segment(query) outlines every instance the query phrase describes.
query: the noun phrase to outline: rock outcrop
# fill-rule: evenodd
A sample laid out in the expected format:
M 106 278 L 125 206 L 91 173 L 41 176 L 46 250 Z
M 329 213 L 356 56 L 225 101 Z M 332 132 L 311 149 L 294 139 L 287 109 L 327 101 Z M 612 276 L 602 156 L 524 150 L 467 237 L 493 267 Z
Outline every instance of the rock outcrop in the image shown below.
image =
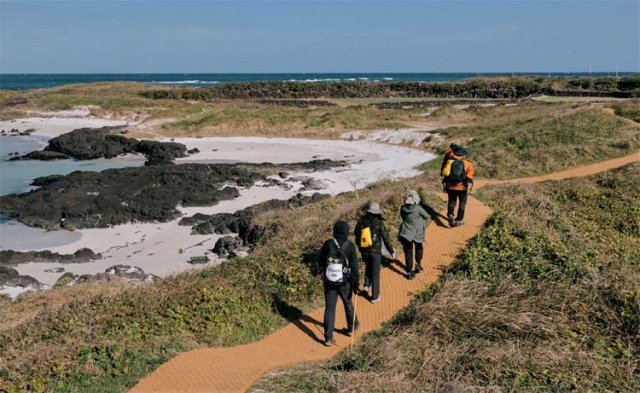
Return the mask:
M 237 237 L 226 236 L 220 239 L 215 244 L 213 252 L 222 257 L 227 257 L 231 254 L 235 254 L 239 251 L 251 250 L 263 237 L 265 228 L 254 224 L 254 218 L 258 215 L 270 211 L 301 207 L 330 197 L 330 195 L 316 193 L 311 196 L 306 196 L 299 194 L 287 200 L 270 200 L 244 209 L 234 213 L 222 213 L 213 215 L 197 214 L 180 220 L 179 225 L 192 226 L 192 234 L 237 234 Z
M 0 197 L 0 212 L 29 225 L 51 229 L 68 228 L 86 228 L 105 227 L 132 222 L 170 221 L 180 215 L 176 206 L 209 206 L 238 196 L 240 191 L 234 186 L 247 187 L 266 177 L 248 169 L 231 165 L 183 164 L 105 170 L 101 172 L 75 172 L 65 176 L 49 176 L 37 179 L 33 182 L 39 189 L 26 193 Z
M 50 139 L 44 150 L 29 153 L 19 158 L 22 159 L 48 160 L 70 158 L 81 160 L 88 160 L 100 158 L 113 158 L 123 154 L 136 153 L 146 155 L 148 164 L 170 163 L 176 158 L 186 156 L 187 150 L 185 145 L 173 142 L 165 142 L 142 140 L 138 140 L 124 136 L 122 127 L 103 127 L 101 128 L 81 128 L 54 138 Z
M 65 273 L 58 279 L 54 285 L 54 287 L 63 287 L 72 286 L 81 283 L 99 281 L 110 281 L 114 279 L 124 279 L 134 281 L 150 282 L 156 280 L 157 276 L 150 274 L 146 274 L 143 269 L 134 266 L 124 265 L 117 265 L 107 268 L 104 273 L 77 275 L 70 272 Z
M 59 254 L 47 250 L 41 251 L 20 252 L 11 250 L 4 250 L 0 251 L 0 263 L 7 265 L 15 265 L 23 263 L 36 262 L 70 263 L 84 263 L 101 259 L 102 255 L 98 253 L 98 254 L 87 248 L 83 248 L 72 254 Z

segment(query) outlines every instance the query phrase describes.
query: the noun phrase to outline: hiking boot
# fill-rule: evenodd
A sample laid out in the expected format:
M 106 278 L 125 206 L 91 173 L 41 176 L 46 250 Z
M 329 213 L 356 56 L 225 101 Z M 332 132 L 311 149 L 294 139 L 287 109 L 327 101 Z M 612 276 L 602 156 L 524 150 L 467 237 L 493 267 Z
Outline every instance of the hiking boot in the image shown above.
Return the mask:
M 449 215 L 448 218 L 448 222 L 450 227 L 452 228 L 456 226 L 456 222 L 454 217 L 453 215 Z
M 456 220 L 456 223 L 455 221 L 456 226 L 460 226 L 464 225 L 464 221 L 462 220 Z
M 414 273 L 417 274 L 423 271 L 422 267 L 419 265 L 417 265 L 415 269 Z
M 324 342 L 324 346 L 329 347 L 336 345 L 336 343 L 334 339 L 329 339 Z
M 415 273 L 414 272 L 411 272 L 407 273 L 407 279 L 409 280 L 413 280 L 415 276 Z
M 364 286 L 363 289 L 363 293 L 367 295 L 368 295 L 370 288 L 370 286 Z
M 372 304 L 376 304 L 380 301 L 380 297 L 379 297 L 375 299 L 370 300 L 372 301 L 371 302 Z

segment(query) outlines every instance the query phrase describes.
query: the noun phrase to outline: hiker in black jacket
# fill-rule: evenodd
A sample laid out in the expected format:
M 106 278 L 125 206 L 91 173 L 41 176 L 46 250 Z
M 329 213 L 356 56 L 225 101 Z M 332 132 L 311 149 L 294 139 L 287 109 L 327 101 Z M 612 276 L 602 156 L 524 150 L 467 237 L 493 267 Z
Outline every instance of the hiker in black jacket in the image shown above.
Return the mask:
M 354 232 L 355 238 L 366 267 L 365 272 L 365 278 L 364 291 L 368 293 L 371 287 L 372 292 L 371 297 L 371 302 L 375 304 L 379 302 L 380 298 L 380 276 L 382 257 L 382 243 L 395 260 L 395 250 L 389 238 L 388 231 L 384 223 L 379 204 L 375 202 L 371 202 L 368 206 L 366 213 L 358 222 Z M 361 241 L 363 233 L 368 227 L 370 231 L 372 244 L 368 247 L 364 247 Z
M 353 243 L 348 240 L 350 230 L 349 223 L 342 221 L 337 221 L 333 228 L 333 238 L 325 241 L 320 251 L 320 268 L 324 281 L 325 304 L 324 323 L 324 346 L 336 345 L 333 337 L 335 321 L 336 304 L 338 295 L 341 299 L 346 313 L 347 327 L 347 335 L 351 336 L 359 327 L 359 323 L 354 314 L 354 309 L 351 299 L 353 293 L 357 293 L 359 286 L 359 270 L 356 249 Z

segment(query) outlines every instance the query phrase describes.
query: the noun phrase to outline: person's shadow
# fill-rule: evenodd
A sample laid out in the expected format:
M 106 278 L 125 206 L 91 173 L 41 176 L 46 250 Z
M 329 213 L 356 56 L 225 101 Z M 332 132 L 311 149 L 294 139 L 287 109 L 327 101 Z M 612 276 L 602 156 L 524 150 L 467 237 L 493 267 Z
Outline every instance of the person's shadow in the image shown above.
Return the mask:
M 398 275 L 404 276 L 405 274 L 404 270 L 400 270 L 405 268 L 405 267 L 399 260 L 395 259 L 391 259 L 385 256 L 382 256 L 382 267 L 387 268 L 395 273 L 400 274 Z
M 278 294 L 272 292 L 272 297 L 273 301 L 272 304 L 275 311 L 293 324 L 317 343 L 323 343 L 324 339 L 323 338 L 324 334 L 322 329 L 323 323 L 305 314 L 298 308 L 289 304 L 280 298 Z M 318 336 L 315 331 L 311 329 L 302 322 L 306 322 L 315 326 L 319 333 Z
M 426 204 L 421 202 L 420 204 L 421 206 L 429 215 L 431 219 L 437 226 L 442 227 L 448 227 L 448 224 L 446 224 L 447 218 L 448 217 L 446 217 L 435 210 L 430 206 Z

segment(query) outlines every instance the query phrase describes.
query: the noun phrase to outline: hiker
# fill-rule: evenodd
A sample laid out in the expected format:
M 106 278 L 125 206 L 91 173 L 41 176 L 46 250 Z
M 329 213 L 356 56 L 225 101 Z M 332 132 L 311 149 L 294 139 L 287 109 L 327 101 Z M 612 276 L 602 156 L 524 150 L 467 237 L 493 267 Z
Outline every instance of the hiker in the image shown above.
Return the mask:
M 467 151 L 462 147 L 458 146 L 452 149 L 452 154 L 441 172 L 444 177 L 443 182 L 445 185 L 445 190 L 448 195 L 448 208 L 447 215 L 449 226 L 454 227 L 463 225 L 467 196 L 473 187 L 474 168 L 470 161 L 466 160 Z M 454 215 L 455 208 L 459 201 L 457 215 Z
M 422 272 L 423 243 L 425 238 L 426 220 L 429 216 L 427 212 L 420 205 L 420 198 L 418 194 L 415 190 L 410 190 L 407 195 L 405 203 L 401 208 L 400 213 L 402 220 L 399 230 L 398 239 L 402 245 L 405 257 L 405 267 L 407 274 L 407 279 L 412 280 L 416 273 Z M 415 249 L 415 271 L 413 268 L 413 263 L 414 247 Z
M 386 229 L 379 204 L 375 202 L 370 202 L 364 215 L 360 219 L 357 224 L 354 233 L 360 252 L 365 263 L 365 282 L 363 290 L 368 294 L 369 290 L 372 289 L 371 298 L 371 303 L 375 304 L 380 301 L 380 276 L 382 257 L 382 247 L 383 243 L 387 250 L 392 256 L 392 260 L 396 258 L 395 251 L 392 244 L 389 239 L 387 227 Z
M 459 146 L 455 143 L 451 143 L 447 149 L 444 152 L 443 160 L 441 166 L 441 174 L 443 173 L 448 161 L 452 159 L 453 153 L 453 149 L 458 147 Z M 443 184 L 443 192 L 446 193 L 446 182 L 443 174 L 442 186 Z
M 359 327 L 359 323 L 354 313 L 354 307 L 352 303 L 352 293 L 357 293 L 359 288 L 359 272 L 357 255 L 355 246 L 348 238 L 350 231 L 349 223 L 342 221 L 337 221 L 333 228 L 333 238 L 325 241 L 320 251 L 321 270 L 324 280 L 325 307 L 324 320 L 324 346 L 336 345 L 333 338 L 337 298 L 341 298 L 346 313 L 347 327 L 347 335 L 351 336 Z

